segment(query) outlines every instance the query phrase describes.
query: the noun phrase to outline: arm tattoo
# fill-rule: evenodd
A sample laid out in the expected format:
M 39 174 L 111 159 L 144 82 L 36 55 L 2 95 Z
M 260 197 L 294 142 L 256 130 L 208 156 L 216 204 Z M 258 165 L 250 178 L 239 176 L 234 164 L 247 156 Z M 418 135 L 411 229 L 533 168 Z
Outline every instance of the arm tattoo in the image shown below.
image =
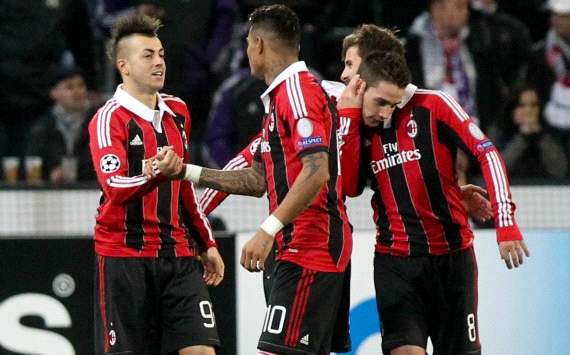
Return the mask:
M 226 171 L 222 170 L 217 170 L 204 168 L 200 177 L 199 185 L 234 194 L 250 195 L 262 197 L 266 190 L 266 184 L 263 169 L 256 166 L 259 163 L 254 162 L 254 166 L 250 168 Z
M 322 164 L 326 162 L 325 156 L 326 157 L 324 152 L 319 152 L 317 153 L 310 154 L 302 158 L 303 166 L 308 168 L 309 175 L 305 178 L 308 179 L 314 176 L 319 170 Z
M 308 186 L 309 181 L 315 177 L 320 171 L 322 166 L 325 166 L 328 170 L 328 163 L 327 154 L 324 152 L 318 152 L 316 153 L 310 154 L 302 158 L 303 165 L 303 169 L 306 169 L 307 173 L 302 181 L 304 187 Z M 315 190 L 313 193 L 305 194 L 305 198 L 301 201 L 303 210 L 310 206 L 315 197 L 319 190 Z
M 257 162 L 259 161 L 254 160 L 253 163 L 252 167 L 258 175 L 262 176 L 264 179 L 266 176 L 265 171 L 265 167 L 263 163 Z

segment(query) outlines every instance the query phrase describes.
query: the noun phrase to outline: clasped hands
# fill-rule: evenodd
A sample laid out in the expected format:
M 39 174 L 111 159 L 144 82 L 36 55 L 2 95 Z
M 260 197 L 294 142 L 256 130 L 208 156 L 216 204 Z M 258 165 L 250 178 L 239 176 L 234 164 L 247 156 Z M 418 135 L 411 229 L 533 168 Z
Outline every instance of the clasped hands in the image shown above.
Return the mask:
M 166 146 L 155 156 L 146 160 L 145 161 L 145 165 L 143 169 L 143 174 L 149 178 L 155 178 L 158 172 L 170 179 L 183 179 L 185 172 L 185 166 L 182 157 L 177 155 L 172 146 Z

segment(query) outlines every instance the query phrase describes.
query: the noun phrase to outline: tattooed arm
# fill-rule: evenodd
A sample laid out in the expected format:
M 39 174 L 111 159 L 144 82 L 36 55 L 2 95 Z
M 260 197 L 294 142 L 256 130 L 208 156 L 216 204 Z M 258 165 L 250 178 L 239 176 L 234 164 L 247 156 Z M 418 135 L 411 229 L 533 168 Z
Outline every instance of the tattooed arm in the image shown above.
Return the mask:
M 199 177 L 198 185 L 233 194 L 247 195 L 259 197 L 263 196 L 266 191 L 266 184 L 264 166 L 259 162 L 254 160 L 252 167 L 236 170 L 220 170 L 203 168 Z
M 164 149 L 154 158 L 149 162 L 145 163 L 145 175 L 152 179 L 156 174 L 151 166 L 155 164 L 158 172 L 170 179 L 183 179 L 188 180 L 198 185 L 233 194 L 248 195 L 258 197 L 263 196 L 266 190 L 265 174 L 263 165 L 257 161 L 254 162 L 252 167 L 238 170 L 223 170 L 211 169 L 191 164 L 182 164 L 182 159 L 169 147 Z
M 303 167 L 287 194 L 279 206 L 272 214 L 281 221 L 285 225 L 289 223 L 309 206 L 320 192 L 325 184 L 330 178 L 329 174 L 328 155 L 326 152 L 317 152 L 306 155 L 301 159 Z

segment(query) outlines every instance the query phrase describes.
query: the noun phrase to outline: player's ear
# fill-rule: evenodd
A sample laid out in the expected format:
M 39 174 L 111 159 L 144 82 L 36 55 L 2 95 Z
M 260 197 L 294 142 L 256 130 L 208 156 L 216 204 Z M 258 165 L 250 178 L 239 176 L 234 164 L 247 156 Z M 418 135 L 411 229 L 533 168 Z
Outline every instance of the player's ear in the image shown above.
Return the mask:
M 127 60 L 122 58 L 118 58 L 116 61 L 116 67 L 120 74 L 124 76 L 130 75 L 129 74 L 129 68 Z
M 262 54 L 264 50 L 265 42 L 262 36 L 255 36 L 254 40 L 255 46 L 255 47 L 257 50 L 258 54 Z

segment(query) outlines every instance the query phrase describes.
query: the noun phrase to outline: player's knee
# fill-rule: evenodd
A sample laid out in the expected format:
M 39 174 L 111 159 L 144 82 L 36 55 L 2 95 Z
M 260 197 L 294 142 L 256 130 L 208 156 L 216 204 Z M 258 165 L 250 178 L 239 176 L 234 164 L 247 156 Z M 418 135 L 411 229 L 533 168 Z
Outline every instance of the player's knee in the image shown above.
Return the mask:
M 184 348 L 179 350 L 179 355 L 215 355 L 215 351 L 213 347 L 209 346 L 199 345 L 201 346 L 192 346 Z
M 425 349 L 421 347 L 412 345 L 403 345 L 405 346 L 400 346 L 390 351 L 390 355 L 425 355 L 426 353 Z

